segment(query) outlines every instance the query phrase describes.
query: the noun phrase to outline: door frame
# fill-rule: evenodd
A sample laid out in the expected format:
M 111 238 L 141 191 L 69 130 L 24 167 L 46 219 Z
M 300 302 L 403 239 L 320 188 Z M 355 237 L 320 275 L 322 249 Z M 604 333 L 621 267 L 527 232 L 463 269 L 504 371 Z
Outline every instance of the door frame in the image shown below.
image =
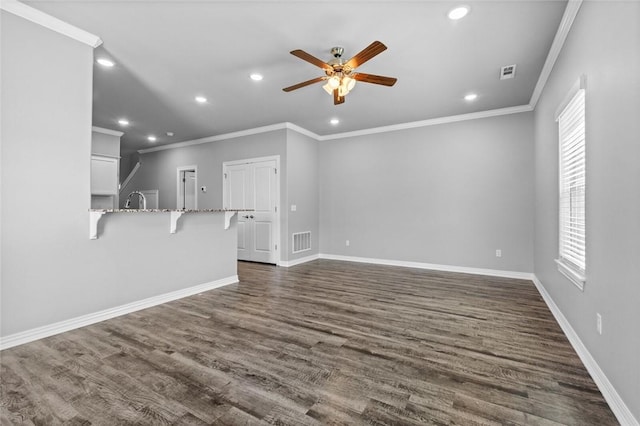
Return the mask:
M 180 189 L 182 181 L 181 180 L 181 172 L 187 171 L 191 171 L 191 170 L 195 171 L 195 185 L 194 206 L 194 210 L 198 209 L 198 165 L 191 165 L 189 166 L 181 166 L 177 167 L 176 182 L 177 182 L 176 201 L 176 210 L 180 204 Z
M 223 198 L 222 202 L 225 209 L 229 206 L 226 205 L 227 197 L 227 187 L 226 183 L 227 167 L 236 165 L 257 163 L 259 162 L 275 160 L 276 164 L 276 186 L 275 195 L 277 211 L 275 212 L 274 241 L 276 245 L 276 266 L 280 266 L 282 259 L 281 228 L 281 210 L 282 212 L 280 194 L 281 182 L 280 178 L 281 174 L 280 161 L 280 155 L 274 155 L 272 156 L 257 157 L 247 159 L 228 161 L 223 162 L 222 173 L 222 177 L 223 189 L 222 194 Z

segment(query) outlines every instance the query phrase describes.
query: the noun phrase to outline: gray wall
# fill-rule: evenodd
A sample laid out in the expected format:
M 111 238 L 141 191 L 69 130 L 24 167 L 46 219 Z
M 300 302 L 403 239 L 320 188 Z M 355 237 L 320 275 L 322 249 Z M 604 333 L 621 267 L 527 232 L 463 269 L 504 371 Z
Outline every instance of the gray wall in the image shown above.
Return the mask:
M 280 155 L 281 203 L 281 244 L 283 261 L 293 260 L 319 253 L 318 141 L 291 130 L 282 129 L 274 131 L 197 145 L 140 154 L 141 167 L 122 194 L 121 205 L 123 205 L 127 194 L 134 189 L 159 189 L 160 208 L 176 208 L 176 170 L 178 166 L 198 165 L 198 187 L 207 186 L 207 193 L 198 192 L 198 208 L 222 208 L 222 166 L 224 162 L 275 155 Z M 291 244 L 292 232 L 312 231 L 312 250 L 295 254 L 291 253 Z M 297 212 L 290 212 L 290 204 L 296 204 Z
M 287 200 L 287 152 L 286 129 L 273 131 L 209 143 L 153 152 L 140 155 L 140 161 L 142 165 L 121 196 L 120 203 L 124 205 L 127 194 L 136 189 L 143 190 L 159 189 L 159 208 L 176 208 L 176 171 L 178 166 L 198 165 L 198 187 L 207 186 L 207 193 L 198 192 L 198 208 L 223 208 L 223 195 L 222 166 L 223 162 L 276 155 L 280 155 L 280 183 L 281 213 L 280 217 L 282 260 L 287 260 L 288 249 L 287 226 L 288 219 Z
M 193 165 L 198 165 L 197 179 L 199 187 L 207 185 L 207 193 L 198 192 L 198 208 L 223 208 L 223 195 L 222 166 L 224 162 L 265 156 L 280 155 L 281 169 L 286 162 L 286 133 L 284 129 L 264 133 L 240 137 L 226 140 L 141 154 L 139 160 L 142 165 L 127 187 L 123 199 L 130 191 L 155 189 L 159 189 L 159 208 L 176 208 L 177 203 L 176 196 L 177 191 L 176 174 L 177 167 Z M 281 195 L 286 194 L 286 176 L 281 176 Z
M 529 272 L 533 270 L 533 163 L 533 113 L 516 114 L 322 142 L 320 146 L 320 253 L 492 269 Z M 502 258 L 495 257 L 495 249 L 502 249 Z M 348 238 L 350 246 L 344 244 Z
M 535 111 L 535 168 L 536 172 L 535 273 L 635 416 L 640 419 L 640 198 L 640 140 L 640 2 L 584 2 L 580 10 Z M 586 107 L 587 203 L 587 280 L 583 293 L 558 272 L 554 260 L 558 256 L 558 132 L 554 117 L 556 110 L 582 73 L 587 77 Z M 603 335 L 596 333 L 596 312 L 603 316 Z
M 1 149 L 1 267 L 0 336 L 6 336 L 165 293 L 236 275 L 236 238 L 235 225 L 228 231 L 222 230 L 223 215 L 190 215 L 181 219 L 177 235 L 169 235 L 169 214 L 109 215 L 100 222 L 100 240 L 89 240 L 90 168 L 93 54 L 90 47 L 3 11 L 1 15 L 2 110 Z
M 287 197 L 289 204 L 282 207 L 288 210 L 288 227 L 289 261 L 317 254 L 319 253 L 319 215 L 318 146 L 319 142 L 309 137 L 291 130 L 287 130 Z M 291 245 L 292 233 L 311 231 L 311 250 L 293 254 Z M 291 205 L 296 205 L 296 212 L 291 211 Z

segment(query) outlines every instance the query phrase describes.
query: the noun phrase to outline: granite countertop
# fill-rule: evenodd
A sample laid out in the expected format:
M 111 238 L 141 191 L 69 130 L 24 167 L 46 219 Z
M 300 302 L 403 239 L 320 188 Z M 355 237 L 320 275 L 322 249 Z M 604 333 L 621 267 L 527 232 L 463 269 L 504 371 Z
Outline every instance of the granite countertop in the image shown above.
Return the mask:
M 115 213 L 159 213 L 170 212 L 193 213 L 200 213 L 223 212 L 252 212 L 255 210 L 249 209 L 197 209 L 193 210 L 185 209 L 89 209 L 90 212 Z

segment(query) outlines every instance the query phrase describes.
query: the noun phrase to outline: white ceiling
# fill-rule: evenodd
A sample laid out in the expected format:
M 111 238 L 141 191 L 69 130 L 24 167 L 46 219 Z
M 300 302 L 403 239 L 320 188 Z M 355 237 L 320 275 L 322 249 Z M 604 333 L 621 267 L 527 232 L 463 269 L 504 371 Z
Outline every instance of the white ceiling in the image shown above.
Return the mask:
M 471 13 L 458 22 L 447 19 L 447 12 L 460 2 L 453 1 L 156 1 L 28 1 L 25 3 L 102 38 L 104 44 L 95 50 L 95 57 L 109 56 L 117 65 L 109 70 L 94 64 L 94 126 L 124 131 L 122 154 L 140 149 L 290 121 L 319 135 L 324 135 L 528 104 L 564 12 L 566 1 L 462 1 L 471 7 Z M 343 104 L 335 106 L 319 83 L 286 94 L 281 88 L 322 75 L 322 70 L 289 54 L 290 50 L 301 49 L 327 62 L 330 58 L 330 47 L 343 46 L 347 60 L 376 39 L 382 41 L 389 49 L 360 67 L 358 71 L 398 78 L 393 88 L 359 82 Z M 500 66 L 517 64 L 515 79 L 499 81 Z M 256 83 L 248 78 L 253 71 L 264 75 L 264 80 Z M 478 99 L 470 103 L 462 98 L 468 92 L 478 93 Z M 209 101 L 203 105 L 194 102 L 195 95 L 205 95 Z M 122 129 L 116 121 L 125 116 L 132 124 Z M 342 120 L 337 127 L 328 123 L 333 116 Z M 152 145 L 145 136 L 155 134 L 159 140 Z

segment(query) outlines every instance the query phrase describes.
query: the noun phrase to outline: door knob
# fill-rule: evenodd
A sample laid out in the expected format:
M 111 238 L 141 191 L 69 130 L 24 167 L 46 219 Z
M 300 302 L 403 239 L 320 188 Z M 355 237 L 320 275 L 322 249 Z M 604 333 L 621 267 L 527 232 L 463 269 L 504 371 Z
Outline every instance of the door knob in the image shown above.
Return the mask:
M 248 215 L 244 215 L 243 217 L 242 215 L 242 218 L 247 219 L 250 217 Z
M 248 217 L 252 219 L 255 217 L 252 215 L 251 215 Z

